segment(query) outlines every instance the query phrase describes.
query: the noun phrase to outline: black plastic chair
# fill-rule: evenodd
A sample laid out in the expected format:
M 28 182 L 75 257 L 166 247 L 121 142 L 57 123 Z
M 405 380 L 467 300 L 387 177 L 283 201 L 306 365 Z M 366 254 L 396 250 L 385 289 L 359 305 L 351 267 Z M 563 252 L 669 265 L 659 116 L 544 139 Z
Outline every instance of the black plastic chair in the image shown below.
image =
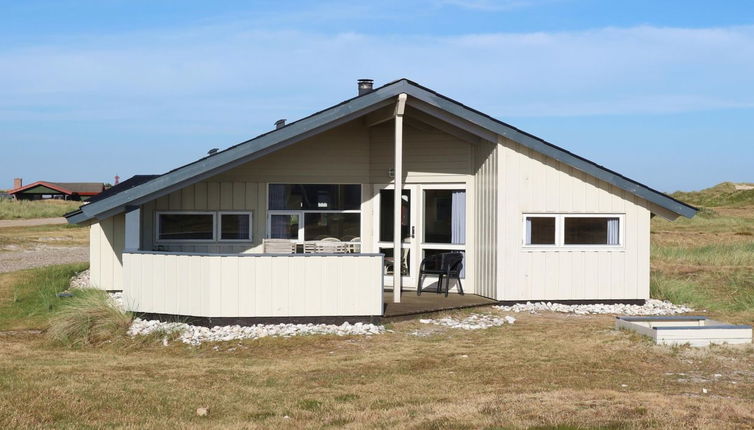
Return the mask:
M 449 253 L 434 254 L 424 258 L 420 264 L 417 291 L 417 295 L 421 294 L 422 277 L 426 275 L 438 275 L 437 290 L 438 295 L 442 290 L 442 283 L 444 276 L 446 278 L 445 295 L 447 298 L 449 291 L 449 282 L 452 277 L 458 281 L 459 294 L 464 295 L 460 277 L 463 266 L 463 254 L 459 252 L 451 252 Z

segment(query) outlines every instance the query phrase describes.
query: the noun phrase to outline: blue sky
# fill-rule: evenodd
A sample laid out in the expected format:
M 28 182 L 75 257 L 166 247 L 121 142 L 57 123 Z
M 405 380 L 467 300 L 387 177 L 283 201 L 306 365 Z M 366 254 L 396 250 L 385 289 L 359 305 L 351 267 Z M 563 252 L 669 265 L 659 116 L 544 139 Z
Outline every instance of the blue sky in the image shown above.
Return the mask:
M 26 1 L 0 1 L 0 188 L 10 186 L 13 177 L 66 181 L 92 180 L 111 181 L 115 174 L 161 173 L 202 156 L 211 147 L 225 148 L 271 129 L 278 118 L 294 120 L 355 95 L 355 79 L 369 76 L 379 85 L 404 76 L 642 182 L 665 191 L 700 189 L 726 180 L 754 182 L 754 2 L 543 0 L 449 0 L 357 2 L 191 1 Z

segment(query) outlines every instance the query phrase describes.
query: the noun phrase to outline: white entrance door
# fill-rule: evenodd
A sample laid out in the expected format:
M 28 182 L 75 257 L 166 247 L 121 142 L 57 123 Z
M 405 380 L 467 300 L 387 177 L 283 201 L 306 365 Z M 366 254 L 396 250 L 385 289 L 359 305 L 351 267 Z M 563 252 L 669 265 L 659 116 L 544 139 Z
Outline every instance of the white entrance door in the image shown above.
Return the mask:
M 417 221 L 417 205 L 418 187 L 414 185 L 406 185 L 402 191 L 401 224 L 402 248 L 402 255 L 396 259 L 393 254 L 394 216 L 394 185 L 375 185 L 376 204 L 375 209 L 375 236 L 377 244 L 377 252 L 385 254 L 385 263 L 383 269 L 385 287 L 393 287 L 393 270 L 401 270 L 403 289 L 412 287 L 415 283 L 417 273 L 416 260 L 415 256 L 418 251 L 416 236 L 418 230 Z
M 407 184 L 402 193 L 402 255 L 398 267 L 393 254 L 394 187 L 390 185 L 375 185 L 377 200 L 375 207 L 375 235 L 377 243 L 377 252 L 385 254 L 384 281 L 386 287 L 393 287 L 393 271 L 400 266 L 403 289 L 415 289 L 417 286 L 419 267 L 423 258 L 433 254 L 445 252 L 466 252 L 466 238 L 467 220 L 465 184 Z M 424 288 L 436 286 L 436 277 L 431 277 L 423 280 Z M 463 280 L 469 271 L 464 269 L 461 276 Z M 451 284 L 451 289 L 458 286 L 454 280 Z

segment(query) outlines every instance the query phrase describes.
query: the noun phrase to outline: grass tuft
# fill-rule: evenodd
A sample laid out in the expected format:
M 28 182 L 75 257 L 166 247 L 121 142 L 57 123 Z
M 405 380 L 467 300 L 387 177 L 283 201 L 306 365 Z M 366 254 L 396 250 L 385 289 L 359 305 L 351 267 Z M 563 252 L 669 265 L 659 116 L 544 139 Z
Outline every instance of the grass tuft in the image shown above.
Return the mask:
M 50 325 L 46 334 L 49 340 L 56 344 L 73 347 L 96 345 L 124 336 L 131 322 L 132 318 L 130 314 L 124 312 L 116 307 L 106 292 L 94 289 L 83 289 L 76 292 L 76 296 L 68 300 L 50 320 Z
M 42 329 L 46 327 L 49 317 L 56 312 L 66 299 L 57 297 L 57 293 L 64 291 L 69 287 L 70 278 L 77 273 L 87 268 L 88 264 L 66 264 L 0 274 L 0 330 L 37 329 Z
M 31 201 L 4 199 L 0 199 L 0 220 L 42 218 L 61 217 L 66 213 L 78 209 L 83 203 L 79 201 L 49 200 Z

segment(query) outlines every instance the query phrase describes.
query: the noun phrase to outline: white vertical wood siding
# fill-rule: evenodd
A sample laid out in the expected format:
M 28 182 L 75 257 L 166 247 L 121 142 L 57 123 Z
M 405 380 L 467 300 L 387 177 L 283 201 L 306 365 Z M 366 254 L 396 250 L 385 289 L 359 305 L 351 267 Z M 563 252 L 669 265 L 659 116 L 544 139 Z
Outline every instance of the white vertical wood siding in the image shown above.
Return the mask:
M 90 225 L 90 280 L 92 287 L 108 290 L 122 290 L 122 252 L 125 241 L 125 214 L 120 214 Z
M 130 311 L 202 317 L 277 317 L 300 316 L 369 316 L 382 315 L 382 257 L 378 255 L 346 255 L 342 256 L 324 255 L 299 256 L 244 255 L 198 255 L 155 253 L 128 253 L 124 254 L 124 299 Z
M 496 144 L 482 142 L 475 148 L 475 160 L 477 168 L 475 174 L 475 234 L 475 250 L 476 258 L 474 269 L 476 280 L 476 293 L 486 297 L 495 298 L 497 287 L 497 227 L 498 223 L 497 214 L 497 207 L 498 195 L 497 191 L 498 173 L 498 161 Z
M 650 214 L 648 203 L 625 191 L 587 175 L 562 163 L 501 137 L 498 147 L 500 167 L 498 193 L 500 212 L 498 216 L 501 242 L 498 246 L 499 283 L 496 297 L 500 300 L 538 300 L 647 299 L 649 295 L 649 264 Z M 624 247 L 619 250 L 597 249 L 590 250 L 576 249 L 527 249 L 523 247 L 523 213 L 616 213 L 625 214 Z

